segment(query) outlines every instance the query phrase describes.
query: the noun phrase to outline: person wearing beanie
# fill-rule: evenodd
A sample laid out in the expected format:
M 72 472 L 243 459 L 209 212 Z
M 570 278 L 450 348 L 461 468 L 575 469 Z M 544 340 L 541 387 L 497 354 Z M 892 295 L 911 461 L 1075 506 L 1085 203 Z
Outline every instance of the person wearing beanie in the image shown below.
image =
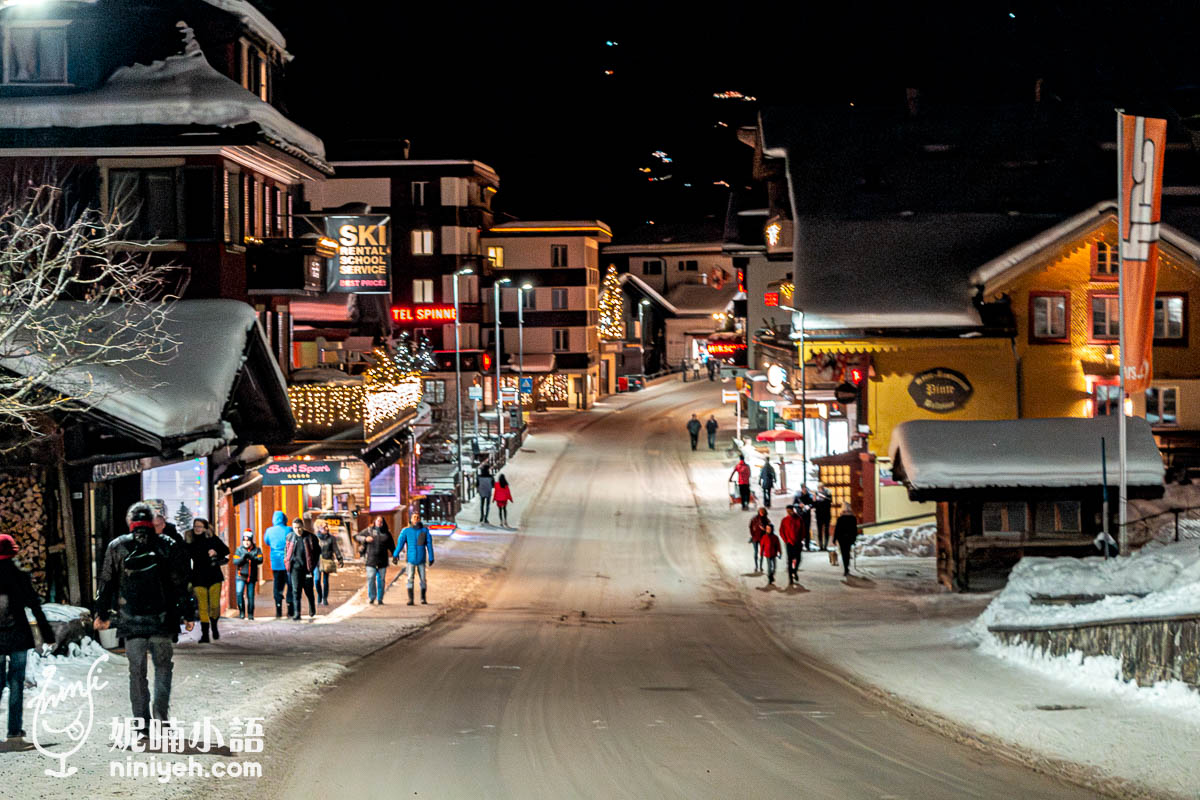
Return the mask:
M 173 645 L 177 640 L 181 622 L 191 632 L 196 616 L 196 599 L 189 586 L 190 561 L 186 550 L 167 536 L 155 532 L 152 509 L 147 503 L 139 502 L 131 506 L 125 517 L 130 533 L 116 538 L 108 545 L 100 568 L 96 601 L 97 615 L 93 625 L 97 631 L 108 628 L 115 615 L 118 635 L 124 638 L 130 673 L 130 697 L 133 715 L 148 726 L 150 718 L 168 721 L 173 665 Z M 147 657 L 154 662 L 155 676 L 152 709 L 147 676 Z
M 0 693 L 5 687 L 9 689 L 7 735 L 8 740 L 22 740 L 26 734 L 22 727 L 23 717 L 23 699 L 28 652 L 35 645 L 25 612 L 28 608 L 33 613 L 43 643 L 54 645 L 55 635 L 44 614 L 39 598 L 33 588 L 29 574 L 19 568 L 15 562 L 18 549 L 15 539 L 7 534 L 0 534 Z

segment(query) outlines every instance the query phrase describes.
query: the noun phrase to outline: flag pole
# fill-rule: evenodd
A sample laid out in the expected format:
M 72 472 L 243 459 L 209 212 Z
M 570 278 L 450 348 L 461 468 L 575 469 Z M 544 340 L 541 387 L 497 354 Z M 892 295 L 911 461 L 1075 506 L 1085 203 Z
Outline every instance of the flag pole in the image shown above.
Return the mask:
M 1119 459 L 1118 526 L 1119 555 L 1128 555 L 1127 520 L 1127 422 L 1125 418 L 1126 396 L 1126 371 L 1125 367 L 1127 330 L 1125 325 L 1126 279 L 1123 255 L 1126 225 L 1124 197 L 1124 166 L 1125 162 L 1123 126 L 1123 109 L 1116 109 L 1116 146 L 1118 161 L 1118 189 L 1117 196 L 1118 218 L 1117 256 L 1118 278 L 1118 299 L 1119 395 L 1118 423 Z

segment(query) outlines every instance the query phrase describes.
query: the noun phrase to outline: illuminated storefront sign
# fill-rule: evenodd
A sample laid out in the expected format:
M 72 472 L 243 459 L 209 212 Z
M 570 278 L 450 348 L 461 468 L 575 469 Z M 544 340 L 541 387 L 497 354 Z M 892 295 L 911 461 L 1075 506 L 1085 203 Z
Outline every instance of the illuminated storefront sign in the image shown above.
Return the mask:
M 779 306 L 779 302 L 780 296 L 778 292 L 768 292 L 764 294 L 764 305 L 768 307 L 775 307 Z
M 272 462 L 260 468 L 264 486 L 276 486 L 310 484 L 324 484 L 335 485 L 339 483 L 340 462 L 326 461 L 292 461 L 282 460 Z
M 392 306 L 391 311 L 392 320 L 397 323 L 442 322 L 452 322 L 456 319 L 454 306 L 414 306 L 410 307 Z
M 717 343 L 711 342 L 706 345 L 707 350 L 710 355 L 723 356 L 731 356 L 738 352 L 746 349 L 745 343 Z
M 330 216 L 325 219 L 326 234 L 338 244 L 338 253 L 329 259 L 327 275 L 327 292 L 335 293 L 391 294 L 390 217 L 378 215 L 362 216 Z

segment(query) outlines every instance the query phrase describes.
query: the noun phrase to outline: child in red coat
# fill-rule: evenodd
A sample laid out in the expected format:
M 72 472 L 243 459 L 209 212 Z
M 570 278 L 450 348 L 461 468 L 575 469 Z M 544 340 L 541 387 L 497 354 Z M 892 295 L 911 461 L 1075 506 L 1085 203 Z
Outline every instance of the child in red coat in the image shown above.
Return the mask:
M 776 534 L 772 523 L 768 522 L 764 524 L 764 531 L 760 541 L 761 556 L 766 560 L 767 566 L 768 585 L 773 585 L 775 581 L 776 562 L 781 552 L 781 544 L 779 538 Z

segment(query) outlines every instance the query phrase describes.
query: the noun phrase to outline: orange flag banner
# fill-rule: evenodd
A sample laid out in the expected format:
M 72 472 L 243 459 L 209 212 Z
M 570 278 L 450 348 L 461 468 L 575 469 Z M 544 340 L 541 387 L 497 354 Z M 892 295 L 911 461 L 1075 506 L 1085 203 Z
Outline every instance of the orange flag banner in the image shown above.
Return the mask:
M 1124 298 L 1123 316 L 1120 323 L 1124 339 L 1124 351 L 1120 355 L 1127 394 L 1143 392 L 1150 386 L 1152 373 L 1152 345 L 1155 329 L 1155 296 L 1158 268 L 1158 248 L 1166 120 L 1121 114 L 1121 195 L 1119 199 L 1122 224 L 1120 235 L 1120 280 Z

